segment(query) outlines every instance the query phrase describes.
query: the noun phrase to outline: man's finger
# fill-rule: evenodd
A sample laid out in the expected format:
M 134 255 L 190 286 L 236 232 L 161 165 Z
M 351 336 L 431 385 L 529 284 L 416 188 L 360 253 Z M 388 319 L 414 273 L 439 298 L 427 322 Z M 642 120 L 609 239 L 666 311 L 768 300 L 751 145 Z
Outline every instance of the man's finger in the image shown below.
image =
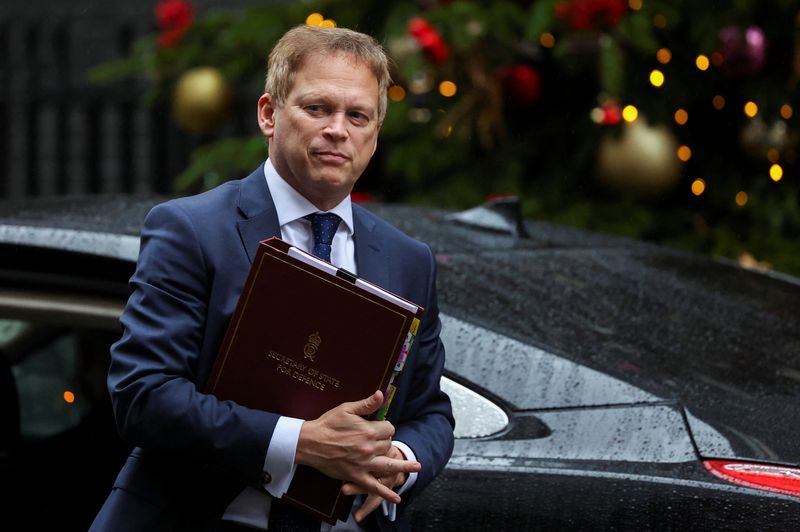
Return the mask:
M 346 482 L 343 487 L 343 493 L 350 495 L 365 495 L 369 494 L 369 490 L 358 484 L 351 482 Z M 402 484 L 394 483 L 393 480 L 400 474 L 389 477 L 374 477 L 382 484 L 392 489 L 396 486 Z
M 377 496 L 392 503 L 399 504 L 401 499 L 399 495 L 391 489 L 383 484 L 374 477 L 368 474 L 358 481 L 345 483 L 342 488 L 342 493 L 346 495 L 365 494 Z
M 383 499 L 379 497 L 374 495 L 369 495 L 366 499 L 364 503 L 358 508 L 354 515 L 356 522 L 360 522 L 377 508 L 381 503 Z
M 416 461 L 394 459 L 383 456 L 374 459 L 370 465 L 369 470 L 381 476 L 388 476 L 397 473 L 410 473 L 419 472 L 421 469 L 421 464 Z

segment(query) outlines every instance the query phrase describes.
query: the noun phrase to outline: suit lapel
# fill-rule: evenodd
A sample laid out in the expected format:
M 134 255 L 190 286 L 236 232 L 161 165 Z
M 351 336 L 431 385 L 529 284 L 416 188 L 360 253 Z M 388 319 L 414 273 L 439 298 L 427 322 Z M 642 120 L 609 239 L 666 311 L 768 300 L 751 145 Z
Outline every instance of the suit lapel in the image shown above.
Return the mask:
M 375 223 L 360 206 L 353 205 L 354 229 L 355 257 L 358 270 L 358 276 L 391 290 L 387 285 L 389 280 L 389 250 Z
M 276 209 L 267 185 L 262 164 L 257 170 L 241 182 L 238 208 L 244 219 L 237 222 L 238 231 L 249 260 L 252 263 L 259 242 L 272 236 L 281 237 Z
M 244 219 L 237 221 L 238 231 L 249 260 L 252 264 L 259 242 L 272 236 L 281 237 L 280 227 L 276 209 L 267 185 L 262 166 L 241 182 L 238 208 Z M 353 205 L 355 256 L 359 276 L 388 289 L 389 273 L 389 250 L 375 222 L 361 206 Z

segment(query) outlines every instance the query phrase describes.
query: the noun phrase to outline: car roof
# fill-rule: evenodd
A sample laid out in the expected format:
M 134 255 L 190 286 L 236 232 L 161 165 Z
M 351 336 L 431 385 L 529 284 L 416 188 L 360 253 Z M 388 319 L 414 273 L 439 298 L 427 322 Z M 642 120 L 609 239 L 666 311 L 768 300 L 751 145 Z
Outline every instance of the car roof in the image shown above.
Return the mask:
M 144 216 L 151 207 L 164 199 L 156 196 L 98 195 L 86 196 L 51 197 L 0 201 L 0 243 L 29 245 L 47 248 L 71 250 L 103 256 L 113 256 L 135 260 L 138 253 L 138 237 Z M 109 247 L 113 242 L 126 241 L 130 239 L 118 237 L 129 237 L 137 243 L 133 250 L 121 251 L 112 248 L 119 248 L 118 244 Z
M 139 248 L 139 235 L 141 224 L 147 211 L 163 198 L 151 196 L 100 195 L 6 200 L 0 201 L 0 276 L 19 287 L 48 287 L 59 290 L 72 289 L 97 293 L 127 295 L 127 282 L 132 273 Z

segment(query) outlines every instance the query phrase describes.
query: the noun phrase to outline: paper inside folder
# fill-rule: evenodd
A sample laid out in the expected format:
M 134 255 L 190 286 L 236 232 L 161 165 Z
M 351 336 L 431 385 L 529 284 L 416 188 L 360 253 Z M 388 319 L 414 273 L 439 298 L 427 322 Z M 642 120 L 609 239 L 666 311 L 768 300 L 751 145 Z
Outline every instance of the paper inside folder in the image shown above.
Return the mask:
M 356 277 L 354 284 L 367 291 L 399 306 L 415 314 L 418 311 L 419 307 L 399 297 L 368 281 Z M 322 270 L 332 275 L 336 275 L 340 269 L 292 245 L 288 250 L 289 255 L 305 263 Z M 353 275 L 349 272 L 347 272 L 347 278 Z
M 322 270 L 332 275 L 336 275 L 337 268 L 329 263 L 318 258 L 293 246 L 288 248 L 288 255 L 289 255 L 305 263 Z

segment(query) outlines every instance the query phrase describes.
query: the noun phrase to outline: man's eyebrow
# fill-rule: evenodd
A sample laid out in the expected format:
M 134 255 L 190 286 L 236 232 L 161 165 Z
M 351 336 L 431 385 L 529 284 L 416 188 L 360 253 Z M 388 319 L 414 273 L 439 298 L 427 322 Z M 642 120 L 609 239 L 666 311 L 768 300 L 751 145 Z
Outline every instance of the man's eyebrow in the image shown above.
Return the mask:
M 318 100 L 326 100 L 330 99 L 323 94 L 315 91 L 313 92 L 301 93 L 297 95 L 297 101 Z
M 316 92 L 303 93 L 297 95 L 296 104 L 303 105 L 315 102 L 319 102 L 327 104 L 332 103 L 335 98 Z M 352 102 L 344 106 L 344 110 L 347 112 L 358 111 L 373 116 L 377 114 L 377 105 L 373 105 L 367 102 Z

